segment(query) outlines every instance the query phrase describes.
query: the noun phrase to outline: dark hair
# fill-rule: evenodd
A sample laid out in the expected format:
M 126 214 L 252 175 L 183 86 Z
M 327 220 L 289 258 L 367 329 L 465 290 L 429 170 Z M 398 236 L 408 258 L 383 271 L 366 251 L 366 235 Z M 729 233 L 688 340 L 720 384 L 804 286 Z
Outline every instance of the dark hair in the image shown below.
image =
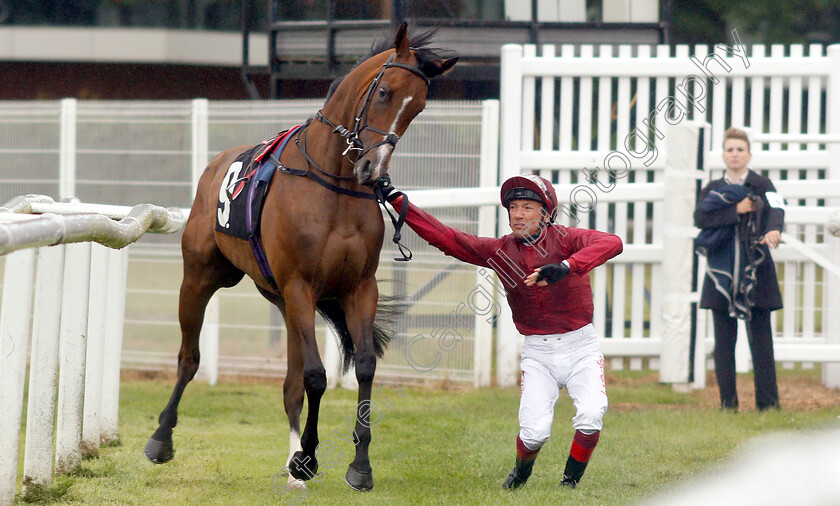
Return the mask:
M 418 61 L 418 68 L 430 78 L 439 75 L 440 71 L 435 63 L 447 58 L 455 56 L 455 52 L 449 49 L 429 47 L 438 30 L 434 28 L 419 32 L 409 27 L 408 35 L 410 48 L 415 51 L 415 56 Z M 357 60 L 353 68 L 354 69 L 371 57 L 393 48 L 393 44 L 395 32 L 391 31 L 389 35 L 384 35 L 372 43 L 369 53 Z M 329 100 L 346 75 L 334 80 L 330 86 L 325 101 Z

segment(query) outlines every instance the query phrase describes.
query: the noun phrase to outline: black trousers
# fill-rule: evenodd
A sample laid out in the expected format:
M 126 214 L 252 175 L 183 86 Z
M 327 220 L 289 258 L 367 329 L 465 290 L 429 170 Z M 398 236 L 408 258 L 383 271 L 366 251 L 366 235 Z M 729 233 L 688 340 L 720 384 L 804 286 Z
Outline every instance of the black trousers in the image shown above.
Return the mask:
M 756 407 L 761 410 L 779 406 L 779 402 L 770 319 L 770 309 L 753 307 L 751 320 L 747 324 L 754 371 Z M 715 369 L 722 408 L 738 409 L 738 400 L 736 386 L 735 349 L 737 334 L 737 319 L 729 316 L 727 310 L 712 310 L 713 315 L 715 339 L 714 356 Z

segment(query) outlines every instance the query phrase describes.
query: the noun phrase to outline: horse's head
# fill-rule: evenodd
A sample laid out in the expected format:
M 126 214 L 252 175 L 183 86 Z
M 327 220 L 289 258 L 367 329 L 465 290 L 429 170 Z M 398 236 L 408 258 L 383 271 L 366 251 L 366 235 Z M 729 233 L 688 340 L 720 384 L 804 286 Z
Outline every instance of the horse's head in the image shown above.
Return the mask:
M 347 139 L 359 153 L 354 164 L 354 175 L 360 184 L 371 185 L 387 172 L 390 159 L 396 143 L 403 134 L 412 120 L 425 108 L 427 91 L 430 79 L 447 71 L 457 62 L 458 57 L 446 58 L 430 57 L 421 50 L 411 46 L 407 32 L 407 26 L 405 22 L 395 31 L 394 48 L 375 55 L 361 64 L 343 80 L 342 85 L 356 83 L 356 97 L 353 139 Z

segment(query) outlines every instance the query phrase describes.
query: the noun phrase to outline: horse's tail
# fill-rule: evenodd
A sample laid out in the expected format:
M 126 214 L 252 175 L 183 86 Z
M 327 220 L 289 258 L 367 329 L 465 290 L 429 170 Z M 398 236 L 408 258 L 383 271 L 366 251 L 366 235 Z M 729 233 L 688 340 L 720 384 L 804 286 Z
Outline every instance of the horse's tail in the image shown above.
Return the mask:
M 382 358 L 393 335 L 397 321 L 406 310 L 405 296 L 390 296 L 380 295 L 378 301 L 377 312 L 373 327 L 373 342 L 376 355 Z M 346 373 L 352 365 L 355 355 L 355 347 L 347 325 L 344 311 L 337 300 L 319 301 L 317 305 L 318 311 L 337 333 L 339 337 L 340 349 L 342 360 L 342 374 Z

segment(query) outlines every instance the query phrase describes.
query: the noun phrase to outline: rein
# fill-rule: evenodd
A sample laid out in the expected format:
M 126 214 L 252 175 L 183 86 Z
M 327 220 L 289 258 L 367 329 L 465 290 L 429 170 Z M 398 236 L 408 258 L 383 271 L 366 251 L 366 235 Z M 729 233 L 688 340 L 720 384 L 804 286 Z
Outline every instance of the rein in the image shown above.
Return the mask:
M 374 189 L 377 201 L 381 204 L 388 214 L 391 220 L 395 230 L 392 240 L 395 243 L 402 258 L 394 258 L 395 261 L 410 261 L 412 257 L 412 253 L 408 248 L 401 244 L 401 229 L 405 222 L 409 206 L 408 196 L 403 193 L 403 200 L 401 210 L 398 217 L 395 217 L 385 204 L 386 200 L 383 195 L 380 186 L 376 185 Z
M 310 170 L 304 170 L 291 168 L 286 166 L 278 159 L 276 155 L 272 153 L 269 158 L 271 162 L 277 169 L 286 174 L 307 177 L 317 183 L 333 192 L 358 198 L 380 201 L 374 193 L 361 192 L 344 188 L 333 184 L 319 176 Z M 322 171 L 321 172 L 332 177 L 338 177 Z

